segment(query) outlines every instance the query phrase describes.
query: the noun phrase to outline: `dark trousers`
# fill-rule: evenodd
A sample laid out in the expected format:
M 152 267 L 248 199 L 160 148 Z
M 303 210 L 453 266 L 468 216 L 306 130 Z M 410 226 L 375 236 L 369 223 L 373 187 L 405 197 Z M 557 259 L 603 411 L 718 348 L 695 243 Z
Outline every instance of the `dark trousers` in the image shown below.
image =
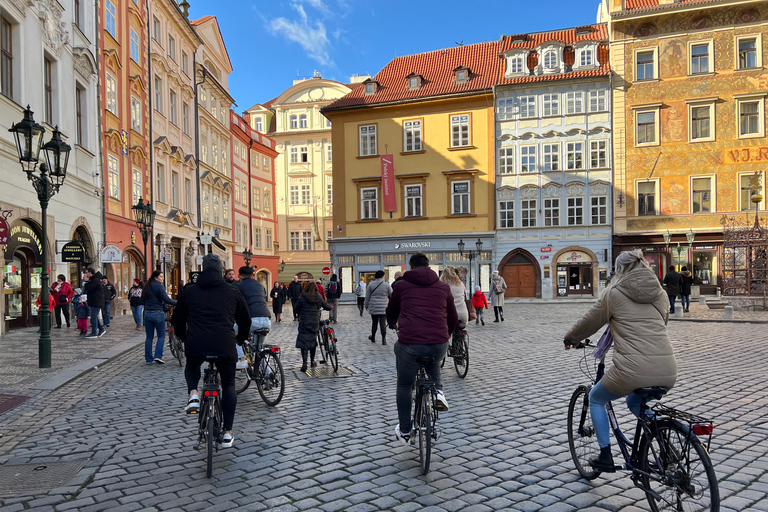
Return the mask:
M 690 306 L 690 295 L 681 295 L 681 304 L 684 309 L 684 311 L 688 311 Z
M 676 295 L 668 295 L 670 306 L 670 313 L 673 314 L 675 313 L 675 307 Z
M 362 316 L 364 309 L 365 297 L 358 297 L 357 300 L 357 306 L 359 310 L 360 314 L 360 316 Z
M 494 312 L 496 321 L 497 320 L 499 320 L 499 317 L 503 318 L 503 307 L 501 306 L 494 306 Z
M 386 337 L 386 315 L 377 315 L 371 314 L 372 324 L 371 330 L 372 334 L 372 338 L 375 337 L 376 331 L 379 326 L 381 334 L 383 339 L 387 338 Z
M 293 313 L 293 317 L 294 319 L 298 319 L 298 315 L 296 311 L 296 304 L 298 301 L 298 299 L 291 298 L 292 308 Z
M 448 347 L 448 343 L 422 345 L 404 344 L 399 342 L 395 343 L 394 350 L 396 357 L 397 379 L 396 400 L 400 430 L 403 434 L 411 431 L 411 390 L 420 366 L 416 361 L 420 357 L 430 357 L 434 359 L 433 363 L 426 366 L 426 371 L 435 384 L 436 389 L 441 390 L 441 375 L 439 364 L 446 354 Z
M 101 330 L 102 332 L 103 328 L 99 319 L 99 313 L 102 308 L 89 306 L 90 312 L 91 334 L 97 335 Z
M 102 311 L 102 315 L 104 322 L 105 327 L 110 325 L 111 318 L 110 313 L 112 301 L 111 300 L 107 300 L 104 307 Z
M 237 402 L 237 395 L 235 389 L 235 384 L 236 362 L 226 357 L 220 357 L 215 361 L 215 365 L 219 372 L 222 389 L 222 394 L 221 401 L 223 416 L 223 430 L 227 431 L 232 430 Z M 188 391 L 196 390 L 201 376 L 201 366 L 205 361 L 205 357 L 201 356 L 187 354 L 185 372 L 185 378 L 187 383 Z
M 314 362 L 316 351 L 316 347 L 312 347 L 311 349 L 301 349 L 302 360 L 304 365 L 308 364 L 307 363 L 307 355 L 309 355 L 310 359 L 310 361 Z
M 62 322 L 61 318 L 62 312 L 66 323 L 67 327 L 70 327 L 70 309 L 69 304 L 55 304 L 55 309 L 56 325 L 61 328 Z

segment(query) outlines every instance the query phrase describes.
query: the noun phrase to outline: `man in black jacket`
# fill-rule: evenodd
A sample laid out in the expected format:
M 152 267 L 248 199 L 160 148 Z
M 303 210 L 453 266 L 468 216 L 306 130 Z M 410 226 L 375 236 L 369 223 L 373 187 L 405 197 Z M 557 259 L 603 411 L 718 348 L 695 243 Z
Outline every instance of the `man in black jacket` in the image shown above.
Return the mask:
M 663 283 L 669 299 L 670 307 L 670 314 L 675 314 L 675 303 L 676 297 L 680 292 L 682 284 L 682 276 L 675 270 L 675 266 L 670 265 L 667 273 L 664 278 Z
M 102 277 L 102 282 L 104 286 L 105 292 L 105 303 L 104 307 L 102 311 L 102 317 L 104 321 L 104 326 L 109 327 L 111 321 L 111 317 L 110 313 L 111 307 L 112 302 L 116 296 L 116 290 L 114 286 L 110 283 L 107 277 Z
M 101 337 L 106 331 L 99 320 L 99 314 L 105 306 L 105 290 L 102 281 L 102 274 L 90 267 L 84 272 L 84 282 L 85 280 L 84 290 L 87 295 L 87 304 L 90 309 L 91 329 L 91 333 L 86 336 L 86 338 Z
M 337 324 L 337 318 L 339 302 L 342 292 L 341 285 L 336 274 L 333 274 L 325 290 L 326 294 L 326 300 L 333 308 L 330 314 L 330 320 Z
M 237 356 L 236 343 L 244 341 L 248 335 L 251 319 L 245 299 L 238 289 L 224 281 L 222 261 L 216 255 L 208 254 L 203 258 L 203 270 L 195 283 L 186 286 L 175 308 L 172 321 L 177 336 L 184 340 L 187 359 L 185 374 L 189 396 L 186 413 L 198 413 L 200 404 L 197 387 L 201 376 L 201 367 L 207 356 L 216 356 L 215 365 L 220 375 L 222 388 L 223 430 L 222 447 L 231 447 L 234 441 L 232 430 L 237 400 L 235 388 L 235 377 Z M 238 327 L 238 335 L 233 327 L 236 323 Z
M 297 274 L 295 275 L 292 282 L 288 285 L 288 294 L 291 300 L 293 313 L 294 321 L 298 321 L 298 315 L 296 312 L 296 304 L 300 297 L 303 290 L 303 285 L 299 282 Z
M 258 329 L 271 329 L 271 314 L 267 305 L 267 292 L 263 285 L 259 282 L 253 279 L 254 269 L 248 266 L 244 266 L 239 268 L 239 282 L 235 284 L 245 299 L 248 306 L 251 322 L 249 334 Z M 239 349 L 238 351 L 239 360 L 237 364 L 237 369 L 243 369 L 247 368 L 247 361 Z M 259 351 L 263 343 L 263 337 L 252 340 Z

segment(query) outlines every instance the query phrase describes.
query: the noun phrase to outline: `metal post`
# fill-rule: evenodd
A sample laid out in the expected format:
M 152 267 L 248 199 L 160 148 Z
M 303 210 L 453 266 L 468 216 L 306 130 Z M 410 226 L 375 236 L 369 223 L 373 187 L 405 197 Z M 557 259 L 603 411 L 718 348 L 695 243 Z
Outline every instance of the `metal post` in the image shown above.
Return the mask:
M 145 229 L 142 229 L 142 234 L 144 249 L 145 264 L 144 267 L 145 272 L 144 273 L 144 283 L 146 283 L 148 278 L 148 257 L 147 250 L 148 234 Z
M 47 241 L 47 209 L 50 193 L 48 178 L 45 165 L 40 165 L 41 172 L 40 185 L 38 192 L 42 213 L 42 254 L 41 291 L 40 295 L 41 305 L 41 310 L 39 314 L 40 333 L 39 346 L 39 368 L 50 368 L 52 364 L 50 328 L 51 328 L 51 314 L 49 304 L 50 297 L 49 292 L 48 256 Z

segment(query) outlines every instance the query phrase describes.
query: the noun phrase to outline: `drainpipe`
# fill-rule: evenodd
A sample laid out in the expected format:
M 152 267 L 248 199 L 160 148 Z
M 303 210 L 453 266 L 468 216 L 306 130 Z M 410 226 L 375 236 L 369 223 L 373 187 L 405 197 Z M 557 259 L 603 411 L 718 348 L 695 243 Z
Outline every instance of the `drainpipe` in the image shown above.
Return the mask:
M 613 268 L 614 254 L 613 255 L 614 239 L 615 233 L 614 235 L 615 214 L 614 210 L 616 190 L 615 189 L 616 177 L 615 170 L 615 154 L 613 141 L 616 136 L 614 129 L 614 117 L 613 98 L 611 95 L 611 106 L 610 110 L 611 114 L 610 119 L 611 139 L 612 143 L 611 152 L 611 173 L 612 177 L 611 182 L 611 208 L 610 215 L 612 219 L 610 223 L 610 236 L 609 257 L 610 267 L 608 270 L 609 277 Z M 613 93 L 613 82 L 614 72 L 612 69 L 609 74 L 609 91 Z
M 150 193 L 149 197 L 151 202 L 153 197 L 154 171 L 154 146 L 153 123 L 153 104 L 152 106 L 154 82 L 152 74 L 151 53 L 151 40 L 149 0 L 146 0 L 147 26 L 147 59 L 148 81 L 148 94 L 149 128 L 148 132 L 149 144 L 149 178 L 150 176 L 149 189 Z M 147 269 L 149 261 L 154 261 L 154 250 L 155 244 L 153 239 L 149 245 L 150 251 L 145 257 L 147 258 Z M 152 228 L 152 235 L 154 239 L 154 225 Z M 155 269 L 154 262 L 151 267 L 154 272 Z
M 101 191 L 100 190 L 101 198 L 102 247 L 106 245 L 107 238 L 106 229 L 106 208 L 107 196 L 105 188 L 105 184 L 103 168 L 103 145 L 101 95 L 101 84 L 102 86 L 101 76 L 99 72 L 100 66 L 99 62 L 100 58 L 97 41 L 96 47 L 95 57 L 97 69 L 97 90 L 98 142 L 98 160 L 97 171 L 100 177 Z M 99 17 L 99 1 L 95 0 L 94 4 L 96 16 L 95 17 L 96 39 L 100 38 Z M 94 257 L 99 258 L 98 242 L 97 242 Z
M 195 148 L 197 196 L 197 226 L 202 235 L 201 203 L 199 155 L 199 117 L 198 86 L 199 84 L 196 79 L 196 52 L 193 52 L 193 72 L 194 94 L 194 98 L 195 134 Z M 205 75 L 204 73 L 203 82 L 205 81 Z

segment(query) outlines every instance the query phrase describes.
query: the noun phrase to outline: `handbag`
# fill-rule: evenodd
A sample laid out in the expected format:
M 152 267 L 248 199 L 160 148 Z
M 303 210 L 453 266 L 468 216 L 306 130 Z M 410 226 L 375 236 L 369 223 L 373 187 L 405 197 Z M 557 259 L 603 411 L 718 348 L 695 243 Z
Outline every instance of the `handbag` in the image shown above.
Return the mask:
M 477 316 L 475 311 L 472 305 L 472 303 L 471 299 L 465 299 L 465 303 L 469 314 L 468 319 L 469 321 L 476 320 Z

